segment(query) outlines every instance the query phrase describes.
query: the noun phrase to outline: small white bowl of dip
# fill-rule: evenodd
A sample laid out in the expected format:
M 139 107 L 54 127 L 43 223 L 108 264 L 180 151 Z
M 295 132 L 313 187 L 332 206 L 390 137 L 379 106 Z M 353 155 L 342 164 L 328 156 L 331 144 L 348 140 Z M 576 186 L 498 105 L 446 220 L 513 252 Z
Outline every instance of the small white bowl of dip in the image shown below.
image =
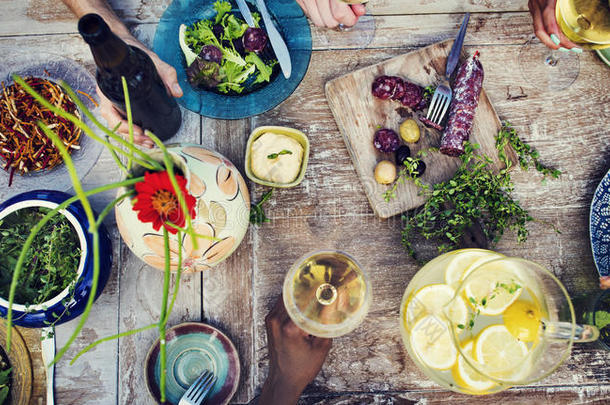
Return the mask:
M 309 140 L 303 132 L 292 128 L 276 126 L 262 126 L 253 130 L 247 143 L 245 162 L 245 171 L 248 178 L 256 183 L 267 186 L 281 188 L 288 188 L 296 186 L 303 180 L 308 163 L 309 153 Z

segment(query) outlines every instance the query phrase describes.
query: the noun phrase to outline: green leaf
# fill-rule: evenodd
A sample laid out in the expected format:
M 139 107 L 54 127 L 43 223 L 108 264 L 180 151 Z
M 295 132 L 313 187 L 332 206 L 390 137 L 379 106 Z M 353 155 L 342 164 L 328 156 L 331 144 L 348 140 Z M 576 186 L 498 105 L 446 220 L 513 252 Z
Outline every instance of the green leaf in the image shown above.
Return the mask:
M 257 80 L 258 82 L 269 81 L 273 70 L 272 66 L 266 65 L 260 57 L 256 53 L 250 52 L 245 57 L 246 61 L 254 64 L 258 72 Z
M 259 225 L 265 222 L 271 222 L 266 216 L 262 207 L 262 205 L 272 196 L 273 189 L 270 189 L 269 191 L 263 194 L 260 201 L 256 204 L 251 204 L 250 219 L 250 223 Z
M 9 379 L 12 369 L 13 368 L 8 368 L 8 369 L 0 371 L 0 385 L 6 385 L 9 383 L 10 377 Z M 0 402 L 1 404 L 1 400 Z
M 289 150 L 284 149 L 284 150 L 281 151 L 277 153 L 274 153 L 267 155 L 268 160 L 269 159 L 275 159 L 279 157 L 281 155 L 291 154 L 293 153 Z
M 223 18 L 226 13 L 230 13 L 232 9 L 232 7 L 230 3 L 226 1 L 223 1 L 219 0 L 219 1 L 214 2 L 213 7 L 217 14 L 215 18 L 215 24 L 218 24 Z
M 0 388 L 0 405 L 5 403 L 9 393 L 9 387 L 5 387 L 7 386 Z

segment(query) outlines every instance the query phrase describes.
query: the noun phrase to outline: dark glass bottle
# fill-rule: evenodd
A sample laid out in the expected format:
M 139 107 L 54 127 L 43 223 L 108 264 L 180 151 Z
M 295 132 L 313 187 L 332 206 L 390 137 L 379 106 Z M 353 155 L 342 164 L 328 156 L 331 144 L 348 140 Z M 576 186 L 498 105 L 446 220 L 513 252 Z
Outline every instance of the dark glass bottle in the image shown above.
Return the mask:
M 90 47 L 97 67 L 96 79 L 99 87 L 103 93 L 123 114 L 125 110 L 125 102 L 121 77 L 125 77 L 129 92 L 132 115 L 135 124 L 149 130 L 162 140 L 167 140 L 177 132 L 181 124 L 181 111 L 176 101 L 168 92 L 151 59 L 145 52 L 138 48 L 127 44 L 112 32 L 103 19 L 98 14 L 87 14 L 80 19 L 78 25 L 79 32 Z

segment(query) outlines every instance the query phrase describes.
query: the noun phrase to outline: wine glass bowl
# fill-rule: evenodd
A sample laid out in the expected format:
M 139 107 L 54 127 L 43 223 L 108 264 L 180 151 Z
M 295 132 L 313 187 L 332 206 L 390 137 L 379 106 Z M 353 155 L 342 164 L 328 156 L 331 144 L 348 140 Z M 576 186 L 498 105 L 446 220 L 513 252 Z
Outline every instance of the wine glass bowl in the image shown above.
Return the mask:
M 283 287 L 283 297 L 285 306 L 290 317 L 297 326 L 311 335 L 327 338 L 337 337 L 348 333 L 355 329 L 364 319 L 368 311 L 371 300 L 371 286 L 369 278 L 362 268 L 354 258 L 343 252 L 327 250 L 310 253 L 302 257 L 291 267 L 286 276 Z

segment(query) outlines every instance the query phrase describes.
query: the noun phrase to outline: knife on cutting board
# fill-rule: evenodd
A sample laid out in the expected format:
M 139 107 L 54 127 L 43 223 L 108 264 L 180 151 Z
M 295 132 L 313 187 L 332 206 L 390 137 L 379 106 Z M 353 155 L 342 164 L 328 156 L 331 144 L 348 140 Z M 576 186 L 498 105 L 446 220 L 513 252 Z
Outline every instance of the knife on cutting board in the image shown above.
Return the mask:
M 257 7 L 264 22 L 267 34 L 272 47 L 277 58 L 284 77 L 287 79 L 291 76 L 291 61 L 289 52 L 286 43 L 277 29 L 274 24 L 263 0 L 256 0 Z M 251 27 L 255 27 L 254 20 L 247 4 L 245 0 L 236 0 L 239 9 L 247 24 Z
M 42 328 L 42 340 L 41 344 L 42 348 L 42 357 L 46 373 L 46 388 L 47 396 L 46 405 L 54 405 L 54 364 L 49 365 L 55 357 L 55 335 L 53 327 Z

